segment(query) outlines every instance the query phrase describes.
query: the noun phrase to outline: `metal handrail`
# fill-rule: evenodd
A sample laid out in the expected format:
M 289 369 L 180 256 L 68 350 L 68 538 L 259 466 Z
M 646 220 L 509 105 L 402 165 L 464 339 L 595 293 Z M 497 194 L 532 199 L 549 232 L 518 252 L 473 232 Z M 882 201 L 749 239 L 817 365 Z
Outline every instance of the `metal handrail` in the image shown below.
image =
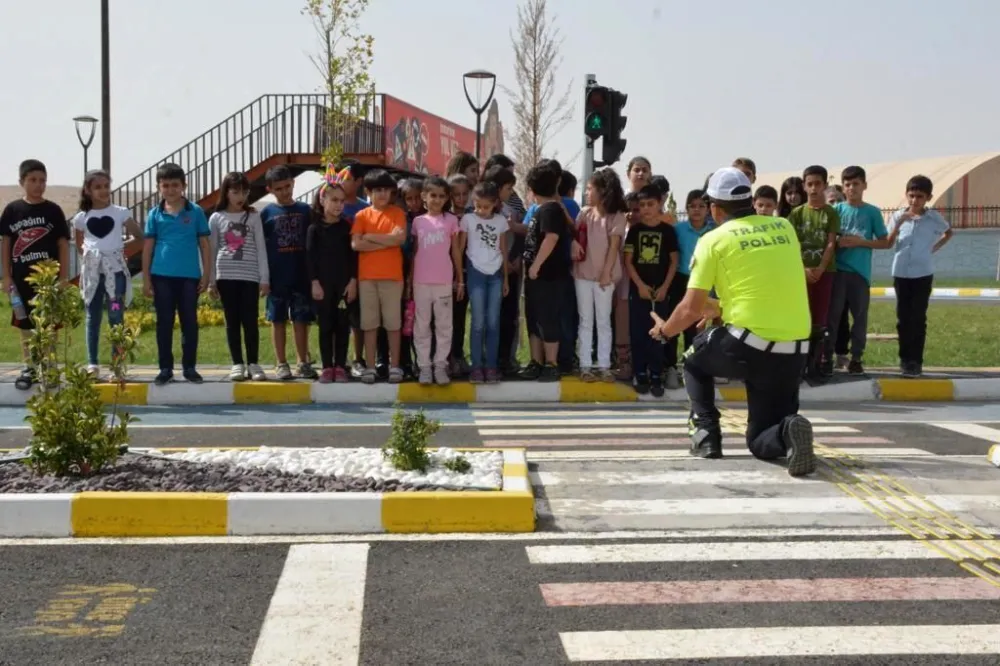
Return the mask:
M 330 131 L 327 120 L 330 96 L 325 94 L 263 95 L 114 190 L 111 199 L 117 204 L 130 208 L 137 220 L 143 219 L 157 200 L 155 175 L 160 165 L 171 161 L 185 168 L 188 178 L 188 197 L 196 202 L 216 191 L 227 172 L 248 170 L 277 154 L 317 154 L 326 151 L 335 133 L 346 152 L 379 154 L 383 151 L 382 120 L 379 101 L 381 96 L 373 93 L 360 100 L 356 107 L 346 111 L 359 122 Z
M 345 114 L 357 120 L 331 129 L 328 118 L 331 98 L 326 94 L 265 94 L 253 101 L 113 190 L 111 194 L 112 203 L 129 208 L 136 222 L 143 224 L 149 212 L 159 201 L 155 173 L 164 163 L 175 163 L 184 168 L 187 176 L 187 197 L 193 201 L 199 201 L 217 191 L 225 175 L 232 171 L 247 172 L 266 160 L 281 154 L 323 154 L 335 136 L 346 152 L 360 154 L 381 154 L 384 150 L 384 96 L 374 92 L 362 96 L 353 107 L 344 110 Z M 75 277 L 77 264 L 73 257 L 71 271 Z

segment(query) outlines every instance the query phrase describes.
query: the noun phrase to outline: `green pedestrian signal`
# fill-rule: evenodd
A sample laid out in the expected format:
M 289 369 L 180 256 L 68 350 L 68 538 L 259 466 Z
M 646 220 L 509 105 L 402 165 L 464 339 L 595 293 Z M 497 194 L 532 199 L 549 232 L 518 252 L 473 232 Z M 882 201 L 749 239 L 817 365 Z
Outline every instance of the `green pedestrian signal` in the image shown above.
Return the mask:
M 585 102 L 585 135 L 593 140 L 605 135 L 609 123 L 608 110 L 608 90 L 600 85 L 587 88 Z

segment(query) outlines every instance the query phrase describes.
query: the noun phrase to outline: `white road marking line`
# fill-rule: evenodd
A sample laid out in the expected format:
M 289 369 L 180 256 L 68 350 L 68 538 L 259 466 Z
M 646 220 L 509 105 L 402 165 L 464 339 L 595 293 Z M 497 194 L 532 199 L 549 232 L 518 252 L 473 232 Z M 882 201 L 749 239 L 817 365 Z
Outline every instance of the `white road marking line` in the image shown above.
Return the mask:
M 532 436 L 557 434 L 569 436 L 592 435 L 625 435 L 646 434 L 669 435 L 688 435 L 688 426 L 678 426 L 676 427 L 604 427 L 568 428 L 480 428 L 479 432 L 483 436 Z M 827 433 L 858 433 L 857 429 L 845 426 L 817 426 L 813 429 L 816 434 Z M 723 428 L 723 432 L 743 432 L 730 428 Z
M 1000 632 L 1000 625 L 928 625 L 924 626 L 853 626 L 718 628 L 673 630 L 568 632 L 559 633 L 564 649 L 570 662 L 605 661 L 684 660 L 733 658 L 871 655 L 975 655 L 1000 653 L 996 637 Z
M 554 461 L 617 460 L 639 460 L 686 459 L 703 462 L 699 459 L 691 456 L 686 447 L 675 449 L 615 450 L 556 450 L 552 451 L 538 450 L 530 450 L 527 454 L 528 462 Z M 914 456 L 921 457 L 982 458 L 982 456 L 938 455 L 924 450 L 911 448 L 871 447 L 859 448 L 839 447 L 837 449 L 853 456 L 864 457 L 903 457 Z M 731 450 L 725 450 L 724 455 L 728 458 L 742 458 L 751 457 L 751 453 L 744 448 Z
M 935 422 L 928 425 L 976 438 L 981 439 L 994 444 L 1000 443 L 1000 429 L 992 428 L 975 423 L 967 422 L 954 422 L 950 423 L 940 422 Z
M 581 416 L 567 419 L 522 419 L 516 418 L 480 420 L 476 418 L 475 425 L 479 427 L 514 426 L 561 426 L 565 425 L 588 426 L 619 426 L 626 425 L 637 426 L 672 425 L 683 426 L 686 432 L 688 418 L 659 417 L 647 418 L 636 418 L 629 416 L 623 416 L 619 418 L 593 418 Z
M 870 514 L 870 509 L 863 503 L 852 497 L 844 496 L 824 497 L 754 497 L 632 500 L 620 499 L 591 500 L 587 499 L 549 499 L 547 505 L 552 516 L 561 517 L 586 516 L 698 516 L 721 515 L 729 516 L 746 515 L 806 514 L 816 516 L 827 514 Z M 929 495 L 925 497 L 945 511 L 955 512 L 1000 509 L 1000 498 L 976 495 Z M 897 500 L 881 500 L 892 506 L 897 506 Z M 879 506 L 878 500 L 870 500 L 875 506 Z M 545 504 L 539 500 L 536 505 Z
M 785 470 L 775 467 L 769 467 L 762 469 L 751 469 L 723 471 L 692 470 L 686 471 L 672 471 L 657 473 L 599 472 L 582 471 L 577 473 L 547 472 L 531 472 L 529 475 L 533 483 L 548 487 L 560 485 L 589 485 L 612 486 L 647 485 L 665 486 L 690 485 L 700 484 L 709 485 L 794 485 L 827 483 L 820 479 L 798 479 L 790 477 Z
M 291 546 L 271 601 L 252 657 L 251 666 L 286 666 L 290 664 L 322 664 L 332 666 L 356 666 L 359 660 L 364 598 L 369 544 L 333 545 L 310 544 Z
M 525 549 L 530 563 L 543 565 L 572 564 L 752 561 L 887 559 L 945 559 L 944 555 L 922 543 L 912 540 L 876 541 L 741 542 L 649 543 L 605 545 L 573 545 L 527 546 Z
M 100 538 L 28 538 L 0 539 L 0 547 L 25 546 L 185 545 L 206 544 L 281 544 L 448 541 L 520 541 L 524 542 L 634 540 L 643 542 L 656 539 L 700 540 L 711 539 L 781 539 L 793 537 L 811 537 L 837 539 L 852 537 L 899 536 L 899 530 L 892 527 L 828 527 L 781 527 L 690 529 L 674 530 L 617 530 L 604 532 L 552 531 L 524 533 L 386 534 L 354 535 L 291 535 L 257 536 Z M 978 530 L 985 533 L 1000 536 L 1000 531 L 993 527 L 982 527 Z

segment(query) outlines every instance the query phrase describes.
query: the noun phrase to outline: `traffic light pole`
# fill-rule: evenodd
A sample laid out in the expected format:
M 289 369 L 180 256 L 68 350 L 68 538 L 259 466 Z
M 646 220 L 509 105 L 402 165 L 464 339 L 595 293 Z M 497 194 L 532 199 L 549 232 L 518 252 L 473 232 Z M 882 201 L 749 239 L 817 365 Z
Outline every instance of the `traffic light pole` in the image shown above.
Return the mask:
M 585 192 L 586 186 L 594 170 L 594 140 L 585 135 L 584 140 L 583 158 L 582 177 L 580 181 L 580 189 Z M 587 97 L 587 90 L 597 84 L 596 75 L 589 73 L 585 75 L 585 105 Z

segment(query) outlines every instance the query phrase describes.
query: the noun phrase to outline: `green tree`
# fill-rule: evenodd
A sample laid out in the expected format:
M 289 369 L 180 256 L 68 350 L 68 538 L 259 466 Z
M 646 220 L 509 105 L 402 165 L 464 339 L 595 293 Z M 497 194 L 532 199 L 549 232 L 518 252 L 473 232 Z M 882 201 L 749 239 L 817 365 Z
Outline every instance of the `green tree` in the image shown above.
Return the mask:
M 356 150 L 352 143 L 359 123 L 370 118 L 375 101 L 374 81 L 370 74 L 373 58 L 374 38 L 360 30 L 360 18 L 368 6 L 370 0 L 307 0 L 302 12 L 310 18 L 322 46 L 319 52 L 309 58 L 323 77 L 325 90 L 330 99 L 327 111 L 328 146 L 323 156 L 326 163 L 339 163 L 345 152 Z

